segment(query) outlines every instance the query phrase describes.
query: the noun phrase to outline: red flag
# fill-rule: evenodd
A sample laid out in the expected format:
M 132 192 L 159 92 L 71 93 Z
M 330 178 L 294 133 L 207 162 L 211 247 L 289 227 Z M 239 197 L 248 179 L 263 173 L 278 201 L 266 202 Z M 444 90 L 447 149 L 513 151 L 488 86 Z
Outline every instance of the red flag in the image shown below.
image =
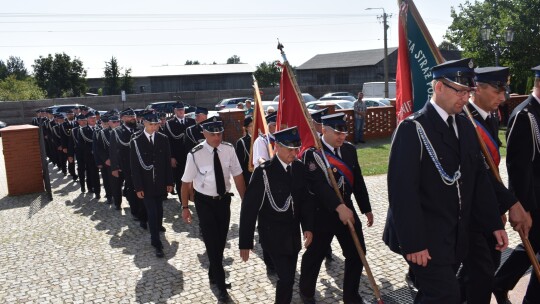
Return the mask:
M 412 113 L 413 109 L 412 98 L 413 94 L 412 89 L 411 72 L 409 60 L 409 53 L 407 31 L 406 29 L 407 25 L 407 4 L 405 1 L 401 3 L 398 25 L 399 29 L 398 33 L 399 37 L 396 77 L 396 118 L 398 124 L 404 119 Z
M 312 147 L 319 147 L 316 143 L 315 132 L 312 128 L 311 117 L 305 105 L 304 101 L 289 63 L 286 60 L 281 66 L 282 70 L 280 84 L 280 94 L 277 117 L 276 130 L 279 130 L 291 127 L 297 126 L 302 142 L 302 147 L 300 150 L 300 154 L 306 149 Z
M 263 108 L 259 89 L 258 84 L 254 76 L 253 78 L 254 82 L 254 100 L 253 123 L 253 133 L 251 139 L 250 153 L 249 157 L 248 168 L 251 172 L 254 170 L 252 161 L 253 157 L 253 145 L 254 141 L 258 138 L 259 134 L 268 134 L 268 126 L 265 117 L 265 113 Z M 269 146 L 269 154 L 272 158 L 273 154 L 273 151 Z

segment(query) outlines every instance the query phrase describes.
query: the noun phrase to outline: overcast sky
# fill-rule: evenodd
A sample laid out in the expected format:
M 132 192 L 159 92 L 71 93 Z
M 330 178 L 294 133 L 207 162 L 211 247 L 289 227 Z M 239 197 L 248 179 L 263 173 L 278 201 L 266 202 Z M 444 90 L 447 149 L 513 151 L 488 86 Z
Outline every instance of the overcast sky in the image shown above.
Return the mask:
M 264 61 L 280 60 L 280 55 L 276 47 L 278 37 L 284 45 L 289 62 L 294 66 L 298 66 L 317 54 L 383 48 L 383 25 L 377 16 L 382 15 L 382 10 L 365 10 L 369 7 L 384 8 L 389 15 L 388 47 L 397 46 L 397 30 L 398 10 L 397 1 L 391 0 L 326 0 L 220 1 L 200 0 L 196 1 L 160 0 L 149 1 L 101 0 L 86 1 L 34 0 L 19 0 L 3 5 L 0 15 L 0 59 L 6 60 L 10 55 L 21 57 L 30 71 L 35 58 L 59 52 L 81 59 L 90 76 L 100 76 L 106 61 L 115 55 L 121 67 L 130 67 L 134 70 L 140 67 L 184 64 L 186 60 L 197 60 L 202 63 L 226 63 L 227 58 L 237 54 L 243 63 L 249 63 L 254 67 Z M 415 3 L 437 44 L 441 42 L 447 27 L 451 24 L 450 11 L 452 6 L 456 8 L 465 0 L 436 1 L 432 0 L 416 0 Z

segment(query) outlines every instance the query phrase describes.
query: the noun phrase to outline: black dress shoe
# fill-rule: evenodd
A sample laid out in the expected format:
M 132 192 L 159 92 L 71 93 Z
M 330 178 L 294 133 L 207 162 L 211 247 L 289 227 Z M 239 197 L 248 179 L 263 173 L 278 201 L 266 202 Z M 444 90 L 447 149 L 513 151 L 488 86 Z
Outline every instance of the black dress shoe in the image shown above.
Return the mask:
M 508 291 L 507 291 L 500 289 L 495 289 L 494 288 L 493 293 L 498 304 L 511 304 L 511 303 L 508 297 Z
M 160 233 L 161 232 L 166 232 L 166 228 L 162 226 L 159 228 Z
M 78 176 L 77 175 L 73 175 L 75 176 L 72 176 L 74 182 L 78 180 Z
M 112 204 L 113 202 L 111 198 L 109 197 L 107 197 L 106 200 L 107 200 L 107 204 Z
M 227 303 L 231 300 L 229 295 L 226 289 L 223 289 L 219 291 L 218 296 L 218 301 L 222 303 Z
M 86 193 L 86 190 L 84 186 L 81 186 L 81 193 Z
M 315 297 L 312 297 L 304 295 L 300 292 L 300 297 L 303 303 L 306 304 L 316 304 L 316 302 L 314 298 Z
M 140 227 L 146 230 L 147 230 L 148 226 L 147 228 L 147 223 L 145 222 L 140 222 Z
M 163 258 L 165 256 L 162 248 L 155 248 L 155 251 L 156 257 L 161 258 Z

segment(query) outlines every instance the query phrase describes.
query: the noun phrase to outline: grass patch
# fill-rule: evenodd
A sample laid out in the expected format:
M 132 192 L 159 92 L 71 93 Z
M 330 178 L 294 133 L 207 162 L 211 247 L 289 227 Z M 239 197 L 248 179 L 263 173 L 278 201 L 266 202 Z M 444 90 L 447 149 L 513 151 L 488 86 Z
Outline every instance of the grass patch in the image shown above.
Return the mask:
M 360 144 L 357 149 L 358 159 L 360 165 L 362 169 L 362 174 L 366 176 L 383 174 L 387 174 L 388 170 L 388 163 L 390 151 L 390 136 L 389 138 L 381 139 L 371 140 L 366 144 Z M 501 127 L 498 134 L 502 144 L 500 151 L 501 158 L 506 156 L 506 140 L 505 135 L 506 129 Z
M 383 139 L 370 140 L 365 144 L 361 144 L 357 150 L 358 160 L 362 169 L 362 174 L 365 176 L 382 174 L 386 174 L 388 170 L 388 162 L 390 151 L 390 137 Z

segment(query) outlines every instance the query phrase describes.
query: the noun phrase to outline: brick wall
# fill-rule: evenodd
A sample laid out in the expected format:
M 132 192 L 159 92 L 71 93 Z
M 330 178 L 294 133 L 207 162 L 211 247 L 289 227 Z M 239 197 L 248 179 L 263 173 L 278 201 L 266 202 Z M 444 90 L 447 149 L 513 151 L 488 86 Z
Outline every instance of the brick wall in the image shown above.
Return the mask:
M 42 167 L 41 160 L 39 142 L 39 128 L 34 126 L 26 125 L 20 125 L 18 126 L 10 126 L 0 130 L 2 137 L 2 144 L 4 156 L 5 170 L 9 195 L 19 195 L 40 192 L 44 191 Z

